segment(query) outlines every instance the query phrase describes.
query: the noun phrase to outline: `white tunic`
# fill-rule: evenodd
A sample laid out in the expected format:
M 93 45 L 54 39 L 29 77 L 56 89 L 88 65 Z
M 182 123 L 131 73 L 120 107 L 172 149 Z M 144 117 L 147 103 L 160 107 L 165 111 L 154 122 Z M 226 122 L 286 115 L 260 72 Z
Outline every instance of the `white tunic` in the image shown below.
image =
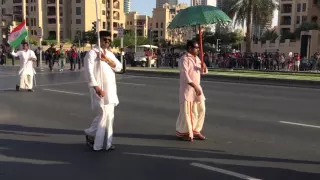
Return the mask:
M 35 54 L 34 51 L 30 50 L 24 51 L 26 50 L 22 50 L 15 53 L 16 52 L 12 52 L 12 55 L 15 57 L 19 57 L 20 61 L 20 66 L 19 75 L 32 75 L 36 74 L 36 73 L 33 67 L 33 61 L 29 59 L 32 58 L 37 59 Z
M 122 65 L 112 52 L 105 49 L 106 53 L 106 56 L 115 62 L 116 66 L 115 68 L 111 68 L 107 63 L 99 60 L 98 54 L 99 50 L 96 46 L 86 54 L 85 59 L 85 67 L 86 75 L 89 85 L 91 97 L 92 107 L 104 105 L 113 104 L 117 105 L 119 102 L 117 94 L 116 80 L 115 76 L 115 72 L 120 72 L 122 69 Z M 97 86 L 103 89 L 105 94 L 104 98 L 100 98 L 92 87 Z M 103 52 L 102 48 L 100 52 Z M 100 64 L 103 66 L 100 68 Z

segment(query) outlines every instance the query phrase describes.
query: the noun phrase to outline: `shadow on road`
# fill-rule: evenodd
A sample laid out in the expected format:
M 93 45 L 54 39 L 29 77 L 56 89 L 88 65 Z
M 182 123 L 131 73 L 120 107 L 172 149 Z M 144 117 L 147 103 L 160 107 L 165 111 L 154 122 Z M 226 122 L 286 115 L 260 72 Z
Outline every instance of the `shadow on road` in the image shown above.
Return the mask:
M 110 152 L 93 152 L 85 147 L 84 144 L 64 144 L 14 140 L 0 139 L 0 151 L 3 157 L 0 158 L 0 178 L 6 180 L 21 179 L 31 179 L 36 180 L 45 178 L 46 180 L 69 179 L 85 180 L 90 179 L 148 179 L 158 180 L 169 179 L 195 179 L 200 177 L 205 180 L 214 179 L 232 179 L 231 177 L 218 173 L 190 166 L 191 160 L 179 160 L 156 157 L 149 157 L 150 154 L 163 154 L 180 157 L 190 157 L 190 152 L 165 148 L 141 146 L 122 145 L 118 145 L 116 151 Z M 278 168 L 272 168 L 236 165 L 205 162 L 197 161 L 198 162 L 211 166 L 245 174 L 257 178 L 274 180 L 287 179 L 293 180 L 298 179 L 319 180 L 320 174 L 307 173 Z M 207 158 L 211 157 L 206 153 L 196 152 L 192 152 L 192 156 Z M 228 155 L 219 153 L 215 154 L 216 158 Z M 135 155 L 125 154 L 128 152 L 133 153 L 146 154 L 144 155 Z M 247 158 L 239 156 L 238 160 Z
M 221 180 L 225 179 L 229 180 L 233 177 L 191 166 L 190 163 L 195 162 L 235 172 L 262 179 L 279 180 L 288 179 L 293 180 L 297 179 L 316 180 L 320 180 L 320 174 L 302 172 L 286 169 L 291 167 L 307 165 L 320 165 L 320 162 L 295 160 L 277 158 L 257 157 L 237 155 L 233 155 L 213 150 L 185 149 L 166 147 L 138 146 L 123 144 L 117 145 L 117 150 L 110 152 L 93 152 L 83 144 L 71 144 L 44 142 L 22 140 L 0 139 L 0 179 L 8 180 L 25 179 L 39 180 L 37 179 L 56 180 L 75 179 L 79 180 L 96 179 L 114 179 L 118 180 L 127 179 L 137 179 L 141 180 L 146 179 L 158 180 L 169 179 L 195 179 L 208 180 L 217 179 Z M 12 131 L 16 133 L 26 132 L 48 134 L 83 135 L 83 131 L 73 130 L 41 128 L 1 124 L 0 130 L 5 131 Z M 133 134 L 118 134 L 118 137 L 144 138 L 148 139 L 166 138 L 172 139 L 167 136 L 153 135 L 149 138 L 149 135 Z M 279 168 L 265 167 L 263 162 L 284 163 L 291 163 L 289 167 Z M 249 161 L 254 164 L 249 165 L 238 165 L 243 161 Z

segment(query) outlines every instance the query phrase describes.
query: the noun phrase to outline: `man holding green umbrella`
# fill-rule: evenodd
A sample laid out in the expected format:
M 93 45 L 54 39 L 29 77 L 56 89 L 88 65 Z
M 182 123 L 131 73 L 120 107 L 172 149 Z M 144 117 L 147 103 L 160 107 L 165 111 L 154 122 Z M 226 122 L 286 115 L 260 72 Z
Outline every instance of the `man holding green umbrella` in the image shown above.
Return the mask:
M 201 74 L 207 74 L 208 70 L 205 64 L 202 63 L 198 56 L 199 50 L 199 44 L 194 41 L 187 41 L 187 53 L 181 57 L 179 64 L 180 74 L 180 97 L 179 95 L 180 103 L 180 111 L 179 116 L 176 123 L 176 136 L 181 140 L 189 141 L 193 141 L 193 139 L 204 140 L 207 138 L 200 133 L 203 127 L 205 116 L 205 97 L 202 88 L 200 84 L 200 80 Z

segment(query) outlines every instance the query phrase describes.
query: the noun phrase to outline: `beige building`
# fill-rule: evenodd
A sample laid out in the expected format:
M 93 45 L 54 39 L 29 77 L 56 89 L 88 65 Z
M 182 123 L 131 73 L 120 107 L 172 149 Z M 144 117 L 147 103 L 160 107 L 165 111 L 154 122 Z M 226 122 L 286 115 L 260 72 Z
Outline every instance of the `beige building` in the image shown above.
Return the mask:
M 181 10 L 187 8 L 188 6 L 187 4 L 183 4 L 173 5 L 166 4 L 161 8 L 154 8 L 153 11 L 152 21 L 150 22 L 150 26 L 152 33 L 152 38 L 154 43 L 158 43 L 162 40 L 169 41 L 173 44 L 177 44 L 182 43 L 189 39 L 192 39 L 194 35 L 194 32 L 189 30 L 182 31 L 180 30 L 170 30 L 167 28 L 170 23 L 173 19 L 180 11 Z
M 280 6 L 278 22 L 278 28 L 280 32 L 278 33 L 288 31 L 292 32 L 304 22 L 311 22 L 311 20 L 315 20 L 318 23 L 320 23 L 319 20 L 320 13 L 319 0 L 296 0 L 292 1 L 284 0 L 280 0 Z
M 145 15 L 140 15 L 136 12 L 130 12 L 125 15 L 125 23 L 126 21 L 125 29 L 128 30 L 136 31 L 138 36 L 148 37 L 148 36 L 150 17 Z
M 92 26 L 92 22 L 96 21 L 96 12 L 94 0 L 3 0 L 0 5 L 1 13 L 0 19 L 1 25 L 1 36 L 0 41 L 2 41 L 2 37 L 6 38 L 8 26 L 13 21 L 13 27 L 20 23 L 23 19 L 27 19 L 27 24 L 29 31 L 29 36 L 36 39 L 37 35 L 37 30 L 40 26 L 43 30 L 43 39 L 55 39 L 59 42 L 66 39 L 74 40 L 76 36 L 80 36 L 81 32 L 91 30 Z M 103 30 L 109 30 L 113 34 L 113 38 L 117 36 L 117 27 L 123 25 L 125 17 L 124 12 L 124 0 L 100 0 L 99 8 L 100 28 Z

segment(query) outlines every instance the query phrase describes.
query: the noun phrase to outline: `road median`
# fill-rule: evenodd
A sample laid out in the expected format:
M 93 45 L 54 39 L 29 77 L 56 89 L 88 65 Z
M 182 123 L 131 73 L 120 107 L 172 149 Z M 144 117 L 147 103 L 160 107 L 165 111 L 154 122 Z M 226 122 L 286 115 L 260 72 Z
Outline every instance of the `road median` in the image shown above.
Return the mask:
M 237 70 L 224 70 L 219 69 L 215 70 L 210 70 L 208 74 L 201 77 L 203 80 L 210 81 L 230 82 L 243 83 L 257 84 L 268 85 L 277 85 L 284 86 L 301 87 L 316 88 L 320 88 L 320 74 L 316 73 L 309 73 L 277 72 L 249 71 L 244 71 L 244 72 Z M 160 77 L 175 78 L 179 78 L 179 69 L 159 68 L 160 69 L 152 68 L 142 68 L 128 67 L 126 72 L 127 74 L 152 77 Z

